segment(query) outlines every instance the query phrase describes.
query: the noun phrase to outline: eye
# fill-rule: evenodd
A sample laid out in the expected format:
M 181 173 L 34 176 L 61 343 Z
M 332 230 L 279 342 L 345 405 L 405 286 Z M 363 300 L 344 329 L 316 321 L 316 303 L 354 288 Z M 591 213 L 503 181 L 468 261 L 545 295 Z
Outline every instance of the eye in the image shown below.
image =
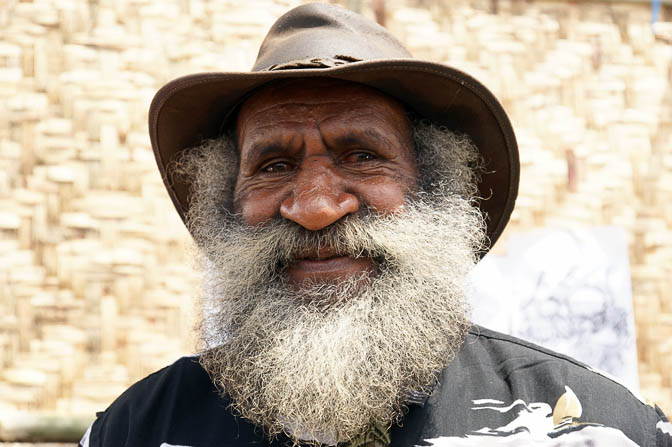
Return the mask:
M 345 159 L 348 162 L 364 162 L 374 160 L 378 158 L 373 154 L 369 152 L 362 151 L 353 152 L 348 154 Z
M 263 166 L 260 169 L 261 172 L 270 173 L 278 173 L 287 172 L 293 169 L 293 167 L 290 163 L 283 161 L 277 161 L 270 163 Z

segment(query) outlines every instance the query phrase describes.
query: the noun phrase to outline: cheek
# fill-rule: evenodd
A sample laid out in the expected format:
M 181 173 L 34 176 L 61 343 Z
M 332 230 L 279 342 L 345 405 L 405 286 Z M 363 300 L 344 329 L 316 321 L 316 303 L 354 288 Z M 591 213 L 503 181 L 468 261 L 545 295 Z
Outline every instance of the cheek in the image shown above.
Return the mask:
M 382 213 L 393 213 L 400 210 L 404 207 L 407 198 L 412 187 L 404 182 L 396 182 L 387 181 L 374 184 L 368 184 L 359 189 L 362 201 Z
M 257 190 L 249 193 L 235 194 L 233 207 L 235 212 L 240 215 L 245 223 L 252 226 L 260 224 L 278 215 L 281 199 L 276 191 L 261 191 Z

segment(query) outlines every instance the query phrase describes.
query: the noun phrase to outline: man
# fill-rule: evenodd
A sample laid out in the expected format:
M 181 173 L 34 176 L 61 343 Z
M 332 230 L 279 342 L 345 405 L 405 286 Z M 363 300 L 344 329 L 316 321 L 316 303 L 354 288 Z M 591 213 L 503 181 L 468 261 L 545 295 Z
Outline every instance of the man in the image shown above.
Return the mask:
M 519 179 L 515 137 L 503 109 L 486 88 L 465 74 L 445 66 L 411 59 L 406 50 L 384 29 L 348 11 L 324 3 L 298 7 L 279 19 L 266 37 L 252 73 L 197 74 L 173 81 L 159 91 L 150 109 L 150 133 L 157 160 L 169 193 L 200 248 L 205 276 L 200 335 L 203 351 L 199 356 L 185 358 L 135 384 L 98 417 L 81 442 L 85 446 L 215 446 L 311 444 L 340 445 L 672 445 L 672 428 L 660 411 L 646 405 L 625 388 L 576 361 L 513 338 L 470 325 L 465 300 L 465 276 L 501 233 L 513 208 Z

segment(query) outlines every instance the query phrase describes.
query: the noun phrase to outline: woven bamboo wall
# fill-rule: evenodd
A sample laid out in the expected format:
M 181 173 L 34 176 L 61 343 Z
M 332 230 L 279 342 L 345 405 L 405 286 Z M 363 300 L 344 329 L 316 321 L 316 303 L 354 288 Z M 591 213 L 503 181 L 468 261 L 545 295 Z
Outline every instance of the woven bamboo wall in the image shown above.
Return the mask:
M 198 292 L 198 280 L 187 252 L 189 237 L 166 195 L 154 163 L 146 128 L 146 113 L 153 94 L 163 83 L 179 75 L 207 70 L 249 70 L 266 29 L 283 11 L 301 2 L 261 0 L 251 3 L 216 0 L 66 0 L 5 1 L 0 8 L 0 316 L 0 413 L 17 409 L 93 415 L 135 380 L 191 351 L 192 299 Z M 520 142 L 522 163 L 521 195 L 507 234 L 550 225 L 620 225 L 628 230 L 643 394 L 672 413 L 672 213 L 666 205 L 672 201 L 672 93 L 670 82 L 671 45 L 651 34 L 647 7 L 565 3 L 498 2 L 498 14 L 491 14 L 491 1 L 387 2 L 387 24 L 418 57 L 450 63 L 473 74 L 494 91 L 511 115 Z M 373 15 L 368 1 L 360 2 L 365 14 Z

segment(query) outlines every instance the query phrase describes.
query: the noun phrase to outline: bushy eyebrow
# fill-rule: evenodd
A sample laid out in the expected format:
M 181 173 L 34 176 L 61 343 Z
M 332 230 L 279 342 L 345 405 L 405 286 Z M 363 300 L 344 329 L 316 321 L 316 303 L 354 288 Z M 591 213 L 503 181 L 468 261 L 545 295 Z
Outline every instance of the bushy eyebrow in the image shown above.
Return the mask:
M 287 150 L 286 146 L 276 141 L 259 141 L 252 144 L 247 153 L 245 158 L 248 159 L 252 158 L 255 159 L 265 158 L 269 155 L 273 155 L 285 152 Z
M 352 130 L 347 133 L 328 138 L 328 142 L 331 144 L 343 147 L 355 146 L 364 143 L 373 144 L 380 148 L 389 147 L 391 143 L 384 135 L 371 129 L 361 130 L 363 131 Z
M 241 141 L 241 163 L 254 163 L 260 160 L 273 156 L 286 155 L 291 151 L 297 148 L 292 148 L 292 144 L 296 144 L 296 141 L 293 142 L 293 138 L 289 138 L 285 135 L 278 135 L 272 132 L 264 132 L 260 135 L 256 135 L 252 136 L 250 141 L 246 144 Z M 243 151 L 243 146 L 246 149 Z

